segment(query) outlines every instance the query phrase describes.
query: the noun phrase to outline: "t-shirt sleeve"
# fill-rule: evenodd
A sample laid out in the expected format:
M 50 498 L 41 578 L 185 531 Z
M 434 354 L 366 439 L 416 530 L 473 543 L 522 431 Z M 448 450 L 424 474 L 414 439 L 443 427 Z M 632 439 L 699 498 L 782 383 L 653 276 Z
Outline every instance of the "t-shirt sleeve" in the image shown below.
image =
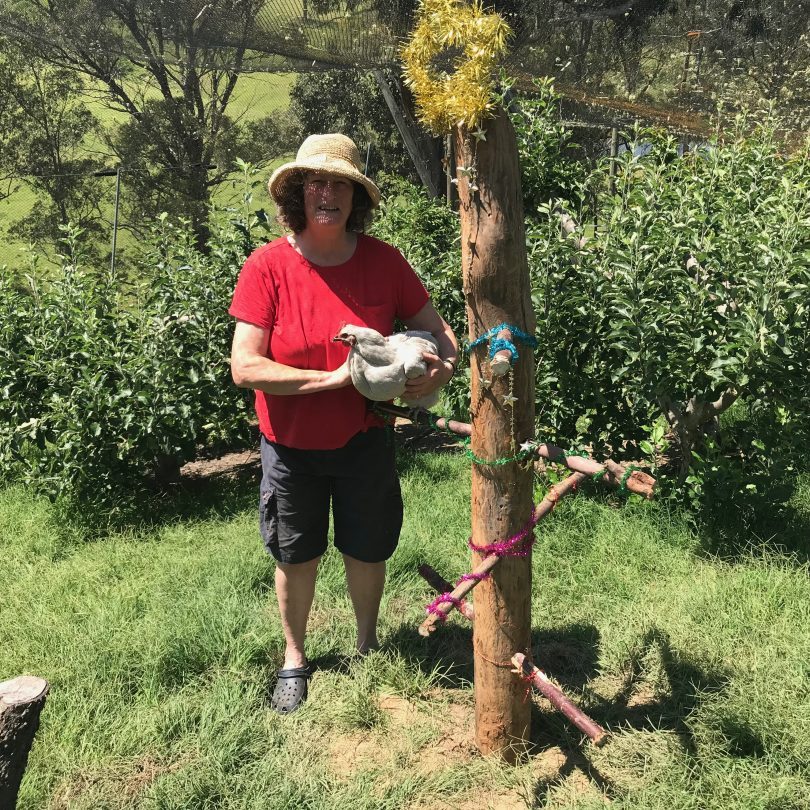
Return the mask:
M 265 329 L 272 329 L 275 323 L 276 295 L 267 258 L 267 252 L 260 249 L 249 256 L 242 267 L 228 312 L 232 316 Z
M 398 289 L 396 317 L 400 320 L 405 321 L 419 312 L 429 300 L 429 295 L 425 287 L 411 266 L 398 249 L 392 248 L 395 258 L 398 276 Z

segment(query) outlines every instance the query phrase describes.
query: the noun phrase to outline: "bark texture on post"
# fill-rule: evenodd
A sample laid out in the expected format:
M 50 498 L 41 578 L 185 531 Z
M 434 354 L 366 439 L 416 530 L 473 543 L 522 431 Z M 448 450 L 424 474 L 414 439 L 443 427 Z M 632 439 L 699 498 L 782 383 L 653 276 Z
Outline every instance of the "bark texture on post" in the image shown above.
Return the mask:
M 48 690 L 48 682 L 41 678 L 32 676 L 21 676 L 11 680 L 0 682 L 0 810 L 12 810 L 16 805 L 17 797 L 33 740 L 39 725 L 39 720 Z
M 471 341 L 504 322 L 533 335 L 535 323 L 531 304 L 517 145 L 514 131 L 505 111 L 500 110 L 495 118 L 485 122 L 486 140 L 478 140 L 460 127 L 456 133 L 456 157 L 461 221 L 463 280 Z M 510 673 L 510 660 L 515 650 L 530 652 L 531 558 L 507 557 L 493 570 L 491 578 L 481 583 L 474 593 L 476 744 L 483 754 L 498 752 L 510 762 L 520 753 L 529 737 L 530 709 L 519 681 Z M 510 374 L 493 379 L 489 387 L 481 379 L 491 380 L 487 345 L 476 347 L 471 357 L 472 452 L 487 461 L 513 456 L 521 443 L 532 436 L 534 427 L 534 358 L 530 347 L 517 343 L 519 358 Z M 524 527 L 532 515 L 532 470 L 513 462 L 493 467 L 473 463 L 472 486 L 472 536 L 474 544 L 483 545 L 511 537 Z M 503 400 L 511 392 L 517 399 L 512 409 Z M 474 553 L 473 568 L 484 558 Z

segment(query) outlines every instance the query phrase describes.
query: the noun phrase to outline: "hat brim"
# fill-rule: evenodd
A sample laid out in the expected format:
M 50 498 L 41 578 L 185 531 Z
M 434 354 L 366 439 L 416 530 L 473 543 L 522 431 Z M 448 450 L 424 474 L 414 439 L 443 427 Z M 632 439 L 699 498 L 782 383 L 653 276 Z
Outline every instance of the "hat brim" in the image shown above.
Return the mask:
M 352 166 L 348 162 L 340 161 L 314 161 L 301 160 L 284 164 L 276 169 L 271 176 L 268 185 L 268 191 L 277 204 L 285 186 L 294 173 L 305 171 L 323 172 L 344 177 L 362 185 L 368 193 L 373 207 L 378 207 L 380 200 L 380 190 L 373 181 Z

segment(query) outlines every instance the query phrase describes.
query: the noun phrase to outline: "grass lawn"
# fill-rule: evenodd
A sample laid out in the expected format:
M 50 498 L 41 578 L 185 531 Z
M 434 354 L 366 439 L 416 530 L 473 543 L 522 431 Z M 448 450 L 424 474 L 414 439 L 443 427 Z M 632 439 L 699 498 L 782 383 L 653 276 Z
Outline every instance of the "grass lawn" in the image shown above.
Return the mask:
M 406 518 L 400 547 L 391 563 L 381 619 L 383 650 L 362 660 L 352 656 L 353 617 L 338 556 L 332 549 L 323 562 L 310 626 L 309 653 L 317 666 L 308 703 L 293 716 L 280 717 L 268 708 L 268 690 L 281 657 L 282 635 L 274 604 L 271 563 L 260 548 L 254 511 L 256 482 L 252 477 L 209 482 L 175 500 L 175 517 L 144 533 L 118 533 L 92 543 L 72 540 L 50 505 L 16 488 L 0 493 L 4 564 L 1 568 L 0 679 L 27 672 L 48 678 L 52 686 L 23 786 L 19 808 L 237 808 L 380 809 L 477 808 L 642 808 L 712 810 L 807 810 L 810 806 L 810 582 L 806 563 L 761 552 L 723 561 L 704 554 L 702 539 L 664 505 L 625 503 L 587 491 L 562 504 L 538 529 L 534 559 L 533 618 L 534 659 L 613 736 L 605 748 L 595 749 L 541 698 L 533 697 L 533 751 L 517 767 L 503 767 L 474 753 L 470 627 L 456 616 L 426 641 L 415 632 L 430 596 L 415 567 L 428 560 L 450 579 L 468 570 L 469 464 L 460 454 L 400 453 Z M 806 481 L 800 496 L 810 503 Z

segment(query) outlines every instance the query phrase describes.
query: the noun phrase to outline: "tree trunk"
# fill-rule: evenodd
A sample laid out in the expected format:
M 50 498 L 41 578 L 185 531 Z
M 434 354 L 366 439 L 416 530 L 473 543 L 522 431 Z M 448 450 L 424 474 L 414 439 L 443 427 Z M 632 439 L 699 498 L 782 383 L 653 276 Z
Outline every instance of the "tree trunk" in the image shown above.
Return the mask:
M 495 119 L 485 121 L 486 140 L 478 140 L 461 128 L 456 133 L 456 161 L 464 170 L 458 171 L 464 288 L 471 342 L 498 324 L 507 323 L 533 335 L 535 324 L 531 302 L 517 146 L 514 130 L 505 111 L 499 110 Z M 476 743 L 483 754 L 498 752 L 512 762 L 529 740 L 530 704 L 524 700 L 525 687 L 510 674 L 511 658 L 515 651 L 530 652 L 531 557 L 506 557 L 474 592 L 475 630 Z M 534 362 L 530 347 L 518 344 L 519 358 L 510 374 L 492 379 L 487 346 L 481 345 L 471 355 L 472 451 L 479 458 L 494 460 L 514 456 L 519 445 L 534 434 Z M 527 524 L 532 514 L 532 467 L 512 462 L 491 466 L 474 463 L 472 479 L 472 541 L 479 546 L 512 537 Z M 510 393 L 517 398 L 512 409 L 503 399 Z M 473 568 L 484 558 L 473 553 Z
M 188 178 L 188 213 L 195 236 L 196 246 L 200 252 L 207 255 L 209 251 L 208 243 L 210 236 L 209 218 L 210 214 L 210 189 L 208 185 L 208 165 L 201 159 L 190 166 Z M 197 153 L 202 151 L 195 149 L 193 153 Z
M 19 789 L 26 766 L 30 749 L 39 724 L 39 719 L 48 691 L 48 684 L 44 679 L 31 676 L 22 676 L 0 683 L 0 810 L 14 810 Z
M 441 161 L 441 143 L 437 146 L 436 139 L 431 138 L 417 122 L 413 112 L 413 101 L 408 90 L 398 79 L 394 80 L 398 93 L 393 91 L 383 71 L 375 70 L 374 77 L 382 94 L 422 183 L 432 197 L 438 197 L 445 194 L 445 185 L 442 180 L 443 172 Z
M 575 64 L 575 77 L 577 83 L 581 82 L 586 74 L 587 59 L 593 28 L 593 20 L 584 20 L 580 22 L 580 33 Z
M 181 465 L 180 460 L 176 454 L 160 454 L 155 456 L 153 464 L 153 478 L 155 486 L 158 490 L 163 490 L 174 484 L 180 483 L 181 477 Z

